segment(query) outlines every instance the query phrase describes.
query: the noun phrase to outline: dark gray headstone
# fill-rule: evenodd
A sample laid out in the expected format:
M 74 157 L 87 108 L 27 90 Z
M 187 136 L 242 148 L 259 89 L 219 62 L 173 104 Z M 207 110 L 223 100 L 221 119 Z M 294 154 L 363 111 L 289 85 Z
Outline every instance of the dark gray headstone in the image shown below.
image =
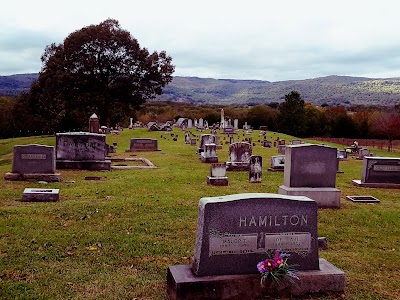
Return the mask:
M 284 187 L 336 187 L 336 173 L 338 169 L 337 152 L 337 148 L 330 147 L 322 145 L 303 144 L 299 145 L 294 145 L 286 146 L 285 155 Z
M 250 159 L 249 174 L 249 182 L 252 183 L 260 183 L 262 180 L 262 157 L 260 156 L 252 155 Z
M 361 183 L 383 183 L 400 184 L 400 158 L 388 157 L 364 157 L 363 162 Z
M 33 144 L 27 145 L 18 145 L 14 147 L 13 152 L 12 169 L 12 173 L 24 174 L 32 173 L 55 174 L 55 151 L 53 146 L 49 146 Z
M 297 270 L 319 270 L 317 232 L 317 204 L 309 198 L 300 196 L 287 196 L 272 194 L 253 193 L 255 194 L 240 194 L 217 197 L 202 198 L 199 203 L 197 232 L 193 268 L 194 273 L 198 276 L 232 274 L 244 274 L 257 273 L 257 263 L 266 259 L 265 254 L 266 250 L 274 250 L 278 249 L 291 254 L 288 263 L 295 265 Z
M 100 160 L 105 160 L 106 152 L 106 137 L 104 134 L 100 134 L 83 132 L 73 132 L 69 133 L 56 133 L 56 158 L 58 161 L 67 160 L 71 161 Z
M 130 143 L 130 148 L 126 150 L 127 152 L 144 151 L 159 151 L 158 148 L 158 142 L 156 139 L 144 138 L 131 138 Z

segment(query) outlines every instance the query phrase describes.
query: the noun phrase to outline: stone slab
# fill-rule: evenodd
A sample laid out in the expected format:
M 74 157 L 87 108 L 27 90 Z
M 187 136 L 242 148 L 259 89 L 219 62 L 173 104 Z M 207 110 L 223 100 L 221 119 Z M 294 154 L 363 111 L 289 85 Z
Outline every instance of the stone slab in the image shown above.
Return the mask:
M 198 277 L 194 275 L 190 265 L 177 265 L 168 267 L 167 276 L 167 291 L 172 300 L 195 300 L 206 299 L 210 300 L 231 299 L 252 299 L 262 296 L 267 292 L 261 288 L 259 274 L 227 275 L 218 275 Z M 325 293 L 329 294 L 334 293 L 341 294 L 346 290 L 345 273 L 324 259 L 319 259 L 319 270 L 301 271 L 295 272 L 301 279 L 288 287 L 290 293 L 295 296 L 301 296 L 313 293 Z
M 311 199 L 315 200 L 319 208 L 340 208 L 340 191 L 335 188 L 319 188 L 297 187 L 288 187 L 284 185 L 280 185 L 278 189 L 278 194 L 284 195 L 301 196 L 305 196 Z
M 92 170 L 103 170 L 110 171 L 111 169 L 111 162 L 110 160 L 98 161 L 74 161 L 60 160 L 62 161 L 56 160 L 56 165 L 57 169 L 71 169 Z
M 227 171 L 249 171 L 249 163 L 231 162 L 227 161 L 229 162 L 226 162 L 226 167 Z
M 207 179 L 207 183 L 208 185 L 221 186 L 228 186 L 228 177 L 214 177 L 208 176 Z
M 377 188 L 394 189 L 400 189 L 400 184 L 384 183 L 362 183 L 361 180 L 352 180 L 352 184 L 355 186 L 373 188 Z
M 200 159 L 203 163 L 218 163 L 218 157 L 214 156 L 216 157 L 207 157 L 201 156 Z
M 27 202 L 54 202 L 59 201 L 59 189 L 51 189 L 31 188 L 25 188 L 24 193 L 23 191 L 22 201 Z
M 16 181 L 37 181 L 56 182 L 60 182 L 62 178 L 62 177 L 60 173 L 48 174 L 42 174 L 36 173 L 30 174 L 10 173 L 6 173 L 4 177 L 5 180 Z
M 346 200 L 347 199 L 353 202 L 362 203 L 379 203 L 380 201 L 380 200 L 372 196 L 368 195 L 369 196 L 346 196 Z

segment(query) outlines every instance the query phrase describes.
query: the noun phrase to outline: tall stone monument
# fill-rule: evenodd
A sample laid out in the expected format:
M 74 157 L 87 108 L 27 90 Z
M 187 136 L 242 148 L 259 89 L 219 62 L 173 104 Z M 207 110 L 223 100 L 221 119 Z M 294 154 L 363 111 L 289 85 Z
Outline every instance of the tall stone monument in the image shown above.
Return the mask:
M 100 124 L 99 119 L 95 113 L 94 113 L 90 116 L 89 121 L 89 132 L 94 133 L 99 133 L 100 128 Z

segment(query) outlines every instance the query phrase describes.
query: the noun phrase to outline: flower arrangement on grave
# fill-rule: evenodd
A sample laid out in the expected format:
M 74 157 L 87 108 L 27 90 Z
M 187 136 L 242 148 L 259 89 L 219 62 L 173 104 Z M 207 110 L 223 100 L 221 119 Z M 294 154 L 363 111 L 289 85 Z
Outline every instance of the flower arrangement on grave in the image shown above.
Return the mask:
M 269 283 L 275 283 L 278 285 L 282 284 L 284 280 L 289 279 L 290 282 L 294 279 L 299 280 L 299 277 L 295 274 L 295 270 L 287 263 L 287 259 L 291 255 L 277 250 L 270 250 L 266 252 L 267 258 L 263 261 L 259 262 L 257 265 L 258 270 L 261 274 L 261 285 L 265 286 Z

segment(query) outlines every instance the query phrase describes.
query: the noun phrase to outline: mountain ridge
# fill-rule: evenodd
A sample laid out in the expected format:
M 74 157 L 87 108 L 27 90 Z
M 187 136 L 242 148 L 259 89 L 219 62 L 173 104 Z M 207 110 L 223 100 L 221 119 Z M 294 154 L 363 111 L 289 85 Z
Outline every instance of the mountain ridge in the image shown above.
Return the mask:
M 294 90 L 298 91 L 304 100 L 315 105 L 321 105 L 326 104 L 331 106 L 346 105 L 372 105 L 389 106 L 400 104 L 400 78 L 373 78 L 332 75 L 329 76 L 298 80 L 277 81 L 228 79 L 203 78 L 194 76 L 175 76 L 170 84 L 164 88 L 164 93 L 156 98 L 157 101 L 171 101 L 198 104 L 253 105 L 284 101 L 284 96 Z M 0 76 L 0 96 L 16 96 L 22 92 L 29 90 L 30 86 L 38 77 L 38 73 L 29 73 L 4 76 Z

